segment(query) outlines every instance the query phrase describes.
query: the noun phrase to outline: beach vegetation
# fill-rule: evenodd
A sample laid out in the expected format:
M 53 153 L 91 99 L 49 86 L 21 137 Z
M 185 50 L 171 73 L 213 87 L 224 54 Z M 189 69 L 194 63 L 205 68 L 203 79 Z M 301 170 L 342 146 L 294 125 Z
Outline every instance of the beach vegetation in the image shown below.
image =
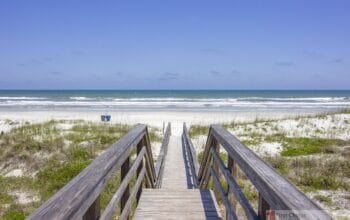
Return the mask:
M 287 137 L 282 134 L 277 134 L 272 136 L 268 136 L 264 139 L 268 142 L 278 142 L 282 143 L 283 147 L 281 154 L 283 156 L 295 156 L 308 155 L 322 153 L 336 153 L 336 147 L 342 147 L 350 144 L 350 141 L 346 141 L 339 139 L 314 138 L 302 137 Z
M 288 178 L 292 182 L 303 190 L 307 192 L 308 191 L 323 190 L 338 190 L 336 189 L 348 190 L 350 189 L 350 185 L 347 181 L 348 178 L 350 178 L 350 161 L 345 158 L 340 158 L 336 157 L 332 158 L 324 159 L 308 157 L 298 157 L 270 156 L 262 158 L 266 161 L 273 167 L 282 175 Z
M 234 121 L 222 125 L 227 129 L 246 145 L 259 155 L 282 175 L 304 192 L 311 195 L 316 195 L 311 197 L 320 202 L 329 209 L 332 209 L 342 201 L 324 194 L 324 192 L 331 193 L 350 192 L 350 139 L 348 131 L 350 119 L 345 114 L 350 112 L 348 109 L 339 111 L 296 116 L 277 119 L 271 119 L 256 118 L 252 120 L 240 122 Z M 237 180 L 244 193 L 254 206 L 258 199 L 258 194 L 255 188 L 248 179 L 244 176 L 243 172 L 239 170 Z M 197 132 L 196 138 L 200 146 L 207 136 L 207 132 Z M 266 151 L 268 147 L 273 147 L 278 145 L 280 150 Z M 198 158 L 202 162 L 203 153 L 199 149 Z M 340 197 L 348 202 L 350 201 L 350 197 Z
M 47 122 L 36 124 L 23 124 L 0 136 L 0 219 L 23 219 L 31 213 L 72 179 L 92 162 L 102 152 L 128 132 L 131 126 L 120 124 L 111 124 L 87 122 L 82 120 L 70 121 L 65 120 L 57 121 L 52 120 Z M 108 182 L 106 187 L 101 196 L 101 208 L 106 206 L 120 184 L 120 176 L 117 172 L 113 178 Z M 162 137 L 156 129 L 150 129 L 149 133 L 152 144 L 162 141 Z M 25 203 L 19 201 L 18 194 L 30 195 L 28 201 Z M 21 170 L 21 174 L 13 176 L 7 174 L 14 170 Z
M 199 125 L 191 125 L 189 132 L 189 136 L 192 138 L 193 138 L 203 135 L 208 135 L 209 131 L 209 126 Z
M 314 198 L 315 199 L 319 201 L 328 205 L 332 205 L 332 199 L 330 197 L 323 195 L 315 195 Z

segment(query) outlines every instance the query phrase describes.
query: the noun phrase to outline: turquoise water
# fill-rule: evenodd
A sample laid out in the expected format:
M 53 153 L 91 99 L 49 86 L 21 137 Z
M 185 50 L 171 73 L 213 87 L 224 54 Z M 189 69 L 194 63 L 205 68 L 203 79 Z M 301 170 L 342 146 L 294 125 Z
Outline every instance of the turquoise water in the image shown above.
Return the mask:
M 43 91 L 24 90 L 10 91 L 0 90 L 0 110 L 30 110 L 34 111 L 41 110 L 95 110 L 150 111 L 156 110 L 165 111 L 305 111 L 334 110 L 345 108 L 350 108 L 350 90 L 336 91 L 312 91 L 262 90 L 251 90 L 247 91 L 235 90 L 222 90 L 218 91 L 206 90 L 198 90 L 194 91 L 184 90 L 132 90 L 114 91 L 110 90 L 106 91 L 96 90 L 67 90 L 61 91 L 57 90 Z

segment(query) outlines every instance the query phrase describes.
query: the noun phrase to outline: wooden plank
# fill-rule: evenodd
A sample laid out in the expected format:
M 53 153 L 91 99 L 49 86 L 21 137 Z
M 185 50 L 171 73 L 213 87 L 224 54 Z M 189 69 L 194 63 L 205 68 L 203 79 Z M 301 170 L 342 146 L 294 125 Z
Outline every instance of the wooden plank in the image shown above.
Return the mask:
M 148 133 L 148 127 L 146 127 L 145 130 L 146 136 L 145 134 L 144 139 L 146 147 L 147 153 L 146 155 L 148 159 L 150 162 L 149 164 L 150 168 L 149 168 L 152 174 L 150 177 L 152 182 L 155 184 L 156 180 L 156 175 L 155 171 L 154 162 L 152 151 L 151 145 Z
M 120 185 L 119 185 L 118 189 L 105 209 L 100 219 L 103 220 L 111 219 L 116 210 L 118 206 L 118 204 L 124 192 L 128 186 L 132 178 L 138 170 L 138 168 L 143 167 L 142 165 L 142 161 L 146 151 L 147 150 L 143 147 L 141 151 L 139 153 L 132 166 L 127 174 L 123 180 L 122 180 Z
M 164 137 L 162 143 L 160 151 L 155 168 L 156 175 L 157 177 L 156 188 L 160 188 L 161 187 L 162 179 L 164 171 L 165 158 L 167 154 L 168 149 L 169 139 L 171 135 L 171 123 L 168 123 Z
M 202 186 L 207 183 L 205 181 L 207 175 L 205 174 L 208 172 L 210 164 L 210 149 L 212 146 L 212 136 L 208 134 L 208 136 L 204 150 L 203 157 L 203 159 L 198 173 L 198 177 L 200 184 L 200 186 Z
M 123 193 L 121 197 L 120 203 L 121 211 L 122 213 L 124 210 L 125 204 L 126 204 L 129 198 L 130 193 L 129 184 L 129 180 L 127 184 Z M 130 155 L 123 164 L 121 168 L 121 180 L 123 181 L 129 172 L 130 164 Z M 129 219 L 129 216 L 127 216 L 126 219 Z
M 170 136 L 168 148 L 168 152 L 166 156 L 166 160 L 164 166 L 164 172 L 162 180 L 162 188 L 165 188 L 170 189 L 175 188 L 180 189 L 178 188 L 186 189 L 188 188 L 187 175 L 187 174 L 184 161 L 183 156 L 181 137 L 179 136 Z
M 100 197 L 98 197 L 95 201 L 90 207 L 83 217 L 82 219 L 85 220 L 95 220 L 99 219 L 100 215 Z
M 190 152 L 191 161 L 194 171 L 196 177 L 198 180 L 199 165 L 197 156 L 194 146 L 193 148 L 193 144 L 189 136 L 188 131 L 186 125 L 186 123 L 184 123 L 183 126 L 183 135 L 185 142 L 186 145 Z
M 306 219 L 330 219 L 330 216 L 314 202 L 285 178 L 276 172 L 276 170 L 256 155 L 253 151 L 248 148 L 229 132 L 219 125 L 212 125 L 210 129 L 210 136 L 213 135 L 221 144 L 225 149 L 231 158 L 233 158 L 264 198 L 271 207 L 276 210 L 285 210 L 296 211 L 296 215 L 298 210 L 310 210 L 310 211 L 302 213 Z
M 138 167 L 136 173 L 136 177 L 138 177 L 142 169 L 143 165 L 143 159 L 144 153 L 142 153 L 143 148 L 144 150 L 144 144 L 142 140 L 137 146 L 137 157 L 142 157 L 142 159 L 139 166 Z M 136 195 L 137 202 L 139 201 L 142 191 L 142 187 L 141 186 L 138 192 L 137 193 L 137 197 Z M 136 158 L 135 160 L 134 164 L 136 162 Z
M 191 156 L 191 153 L 189 148 L 186 142 L 184 135 L 182 135 L 182 142 L 184 153 L 184 161 L 186 164 L 187 176 L 187 182 L 191 184 L 188 184 L 188 188 L 198 188 L 198 180 Z
M 237 165 L 234 161 L 230 156 L 228 156 L 227 165 L 227 169 L 231 175 L 233 179 L 237 182 L 238 176 L 238 172 Z M 232 187 L 228 184 L 228 198 L 231 202 L 235 211 L 237 210 L 237 200 L 234 195 L 234 188 Z M 227 179 L 226 176 L 225 178 Z
M 131 208 L 131 206 L 136 197 L 138 191 L 142 184 L 143 179 L 146 171 L 145 167 L 143 167 L 140 173 L 140 174 L 137 179 L 134 186 L 129 198 L 128 199 L 122 212 L 119 219 L 122 220 L 128 219 L 130 214 Z
M 232 192 L 235 196 L 238 201 L 241 205 L 246 215 L 249 220 L 254 220 L 259 219 L 253 208 L 235 180 L 232 176 L 228 169 L 225 167 L 223 162 L 217 153 L 214 149 L 210 149 L 213 156 L 215 164 L 219 165 L 218 166 L 222 172 L 225 178 L 227 183 L 231 190 L 229 193 Z
M 259 197 L 258 210 L 258 214 L 260 219 L 262 220 L 266 220 L 267 218 L 267 213 L 270 208 L 269 204 L 266 201 L 259 192 Z
M 226 194 L 216 173 L 214 168 L 212 166 L 211 169 L 210 168 L 212 179 L 213 179 L 214 187 L 215 188 L 217 189 L 218 193 L 222 199 L 224 203 L 226 209 L 230 215 L 229 216 L 228 215 L 226 219 L 236 220 L 238 219 L 232 207 L 232 205 L 228 199 Z
M 105 153 L 96 158 L 91 164 L 60 190 L 31 215 L 27 219 L 77 219 L 82 218 L 85 213 L 100 194 L 108 181 L 114 173 L 124 162 L 136 145 L 146 134 L 146 125 L 137 125 L 117 142 L 107 149 Z
M 146 150 L 145 157 L 145 166 L 148 179 L 149 177 L 149 182 L 150 186 L 148 187 L 154 188 L 155 186 L 155 179 L 152 169 L 153 160 L 151 163 L 151 159 L 147 153 L 147 152 Z M 147 150 L 147 147 L 146 148 Z
M 214 137 L 213 142 L 213 147 L 209 150 L 212 150 L 210 151 L 216 153 L 216 155 L 218 155 L 220 151 L 220 146 L 219 141 L 218 143 Z M 221 176 L 220 172 L 219 165 L 218 163 L 214 163 L 213 161 L 212 165 L 213 169 L 214 169 L 215 173 L 217 176 L 220 183 L 220 187 L 221 185 L 221 179 L 220 181 Z M 220 195 L 221 197 L 221 192 L 218 192 L 219 188 L 215 187 L 214 188 L 213 190 L 216 197 L 217 199 Z
M 135 213 L 134 219 L 161 219 L 159 218 L 168 219 L 221 219 L 219 209 L 214 196 L 210 190 L 186 189 L 145 189 L 142 195 L 138 206 Z

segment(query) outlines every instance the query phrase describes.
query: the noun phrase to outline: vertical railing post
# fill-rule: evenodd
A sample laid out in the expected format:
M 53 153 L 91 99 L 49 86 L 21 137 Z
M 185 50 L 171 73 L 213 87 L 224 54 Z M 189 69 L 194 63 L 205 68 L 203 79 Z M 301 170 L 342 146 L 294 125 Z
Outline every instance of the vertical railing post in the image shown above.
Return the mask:
M 209 144 L 209 148 L 208 150 L 204 152 L 202 164 L 201 169 L 199 174 L 200 180 L 200 185 L 201 189 L 205 189 L 208 188 L 208 185 L 210 181 L 210 171 L 212 156 L 210 150 L 214 145 L 214 142 L 212 136 L 209 136 L 208 138 Z
M 218 141 L 214 138 L 213 139 L 212 146 L 217 154 L 220 156 L 220 145 Z M 215 160 L 213 160 L 213 166 L 214 170 L 217 175 L 220 181 L 221 178 L 221 175 L 219 166 L 216 162 L 215 164 Z M 216 187 L 214 187 L 214 193 L 216 197 L 216 198 L 220 198 L 220 194 L 216 189 Z
M 100 215 L 100 196 L 97 197 L 97 198 L 92 204 L 86 212 L 83 217 L 83 220 L 95 220 L 99 219 Z
M 238 181 L 238 171 L 236 162 L 228 155 L 227 167 L 231 174 L 233 178 L 237 181 Z M 234 195 L 233 190 L 235 189 L 232 189 L 228 184 L 228 191 L 227 189 L 228 197 L 229 200 L 233 206 L 233 208 L 236 212 L 237 208 L 237 200 Z
M 130 195 L 130 188 L 129 184 L 128 184 L 121 198 L 120 204 L 121 210 L 121 214 L 127 202 Z M 130 156 L 129 156 L 122 165 L 121 168 L 121 182 L 125 178 L 129 170 L 130 166 Z M 129 217 L 126 218 L 129 219 Z
M 266 201 L 260 193 L 259 194 L 258 212 L 258 215 L 261 220 L 265 220 L 267 219 L 267 215 L 268 211 L 270 208 L 269 204 Z
M 144 139 L 143 139 L 138 143 L 137 148 L 137 154 L 138 156 L 140 152 L 144 146 Z M 143 164 L 143 160 L 145 159 L 142 159 L 142 160 L 139 167 L 137 169 L 137 173 L 136 177 L 137 179 L 144 165 Z M 142 185 L 137 193 L 137 197 L 136 195 L 137 201 L 138 204 L 142 191 Z

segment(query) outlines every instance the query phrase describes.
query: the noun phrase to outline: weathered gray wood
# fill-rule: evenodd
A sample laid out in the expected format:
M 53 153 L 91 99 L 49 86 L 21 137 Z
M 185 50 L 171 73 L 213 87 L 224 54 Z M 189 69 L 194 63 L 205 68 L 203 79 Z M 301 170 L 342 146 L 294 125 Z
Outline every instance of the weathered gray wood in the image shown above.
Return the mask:
M 220 151 L 220 146 L 219 142 L 216 141 L 216 139 L 213 139 L 213 147 L 209 150 L 212 150 L 210 151 L 216 153 L 216 155 L 218 155 Z M 220 170 L 219 168 L 219 164 L 217 163 L 212 163 L 212 166 L 215 172 L 215 173 L 219 179 L 220 183 L 221 182 L 220 178 L 221 178 Z M 213 190 L 216 197 L 217 198 L 219 197 L 221 192 L 218 192 L 219 189 L 216 187 L 215 186 Z M 214 159 L 213 160 L 214 162 Z
M 189 136 L 188 131 L 186 125 L 186 123 L 184 123 L 183 126 L 183 135 L 187 149 L 189 150 L 190 161 L 196 177 L 198 180 L 199 165 L 197 156 L 194 146 L 193 148 L 193 144 Z
M 152 184 L 150 179 L 147 173 L 147 171 L 145 176 L 146 184 L 147 189 L 148 188 L 152 188 Z
M 221 219 L 219 209 L 214 196 L 209 190 L 187 189 L 164 189 L 146 189 L 144 190 L 134 216 L 134 220 L 145 219 Z
M 232 158 L 228 156 L 227 164 L 227 168 L 228 172 L 232 175 L 232 177 L 236 182 L 238 177 L 238 172 L 237 165 Z M 237 200 L 234 195 L 234 190 L 229 184 L 228 187 L 228 197 L 232 204 L 235 211 L 237 210 Z
M 192 158 L 191 151 L 189 147 L 186 142 L 186 138 L 185 135 L 182 135 L 182 141 L 184 148 L 184 152 L 185 152 L 184 156 L 185 160 L 185 163 L 187 163 L 189 169 L 188 170 L 188 182 L 189 182 L 193 183 L 188 187 L 191 188 L 197 188 L 199 187 L 198 178 L 196 174 L 196 172 L 194 164 Z
M 129 198 L 130 193 L 129 184 L 129 182 L 126 186 L 121 198 L 120 202 L 121 212 L 125 211 L 124 210 L 125 205 Z M 123 181 L 129 172 L 130 164 L 130 155 L 126 160 L 121 167 L 121 180 Z M 126 219 L 129 219 L 129 216 L 127 216 Z
M 141 154 L 143 159 L 144 154 L 143 156 L 142 150 L 145 149 L 144 146 L 144 144 L 142 140 L 137 146 L 137 156 L 138 158 Z M 142 161 L 141 159 L 141 163 L 138 167 L 136 173 L 137 177 L 138 177 L 142 169 L 143 165 Z M 137 193 L 137 197 L 136 195 L 137 202 L 139 201 L 142 191 L 142 187 L 141 186 L 138 192 Z M 135 159 L 135 161 L 134 164 L 136 161 Z
M 100 215 L 100 197 L 98 197 L 95 201 L 90 207 L 85 214 L 82 219 L 85 220 L 95 220 L 99 219 Z
M 156 179 L 156 174 L 154 165 L 154 161 L 153 157 L 152 150 L 148 133 L 148 129 L 146 126 L 145 131 L 146 135 L 144 136 L 147 153 L 146 155 L 149 161 L 150 161 L 149 166 L 152 175 L 150 177 L 154 185 L 155 185 Z
M 270 208 L 269 204 L 266 201 L 259 192 L 258 212 L 259 218 L 262 220 L 266 220 L 267 218 L 267 212 Z
M 213 148 L 216 141 L 215 139 L 210 136 L 209 135 L 207 142 L 208 146 L 206 146 L 205 151 L 209 151 L 207 153 L 205 152 L 203 153 L 207 155 L 205 161 L 203 160 L 203 168 L 202 175 L 204 176 L 199 176 L 201 189 L 202 188 L 207 188 L 210 180 L 210 168 L 212 159 L 212 155 L 210 152 L 211 148 Z
M 212 166 L 210 169 L 211 174 L 214 185 L 214 189 L 215 187 L 217 191 L 219 196 L 221 197 L 224 203 L 226 209 L 228 214 L 230 214 L 227 219 L 236 220 L 238 219 L 233 209 L 232 205 L 228 199 L 226 194 L 219 179 L 218 175 L 217 175 L 214 167 Z
M 156 175 L 157 177 L 156 184 L 156 188 L 160 188 L 162 183 L 162 179 L 164 171 L 165 158 L 167 154 L 169 141 L 171 133 L 171 123 L 168 123 L 164 137 L 162 143 L 159 155 L 158 154 L 157 162 L 155 168 Z
M 124 192 L 128 186 L 132 178 L 138 170 L 138 168 L 143 167 L 142 165 L 142 161 L 144 156 L 147 150 L 143 147 L 139 153 L 132 166 L 127 174 L 119 186 L 117 191 L 116 192 L 113 196 L 107 207 L 105 209 L 100 219 L 102 220 L 106 220 L 111 219 L 116 210 L 118 206 L 118 204 Z
M 162 188 L 171 189 L 177 188 L 178 189 L 188 189 L 187 172 L 185 166 L 183 155 L 181 137 L 179 136 L 175 136 L 171 135 L 169 140 L 168 151 L 168 155 L 167 153 L 166 158 L 164 166 L 164 174 L 162 180 Z
M 202 163 L 201 164 L 200 169 L 199 167 L 198 178 L 201 186 L 203 186 L 205 184 L 205 180 L 204 180 L 207 175 L 206 176 L 205 172 L 208 172 L 210 164 L 210 149 L 212 146 L 212 137 L 209 132 L 208 136 L 204 150 Z
M 107 149 L 107 151 L 94 160 L 91 164 L 60 190 L 51 198 L 46 202 L 29 217 L 29 219 L 77 219 L 82 218 L 91 205 L 98 197 L 104 188 L 104 187 L 117 169 L 121 166 L 139 141 L 147 134 L 146 125 L 137 125 L 117 142 Z
M 295 211 L 298 216 L 303 219 L 330 219 L 330 216 L 321 208 L 286 179 L 276 172 L 277 171 L 260 158 L 251 150 L 244 145 L 235 137 L 229 132 L 219 125 L 212 125 L 210 129 L 209 136 L 213 135 L 221 144 L 231 158 L 233 158 L 257 189 L 273 210 L 286 210 Z M 301 215 L 297 210 L 309 210 Z
M 223 162 L 217 153 L 214 149 L 210 149 L 213 156 L 214 162 L 214 164 L 217 164 L 225 178 L 228 185 L 230 190 L 232 191 L 228 191 L 228 193 L 233 193 L 238 201 L 241 205 L 246 215 L 248 220 L 255 220 L 259 218 L 255 212 L 255 211 L 242 191 L 239 186 L 235 179 L 232 176 L 230 172 L 225 166 Z M 232 205 L 232 207 L 234 207 L 232 201 L 230 201 Z
M 145 163 L 146 173 L 148 174 L 146 174 L 150 181 L 149 183 L 150 185 L 149 187 L 153 188 L 155 187 L 155 183 L 154 170 L 152 170 L 153 161 L 151 161 L 152 157 L 149 157 L 148 153 L 146 150 L 145 157 Z M 147 150 L 147 147 L 146 148 Z
M 133 202 L 136 198 L 137 193 L 142 184 L 143 179 L 146 171 L 145 167 L 143 167 L 140 173 L 140 174 L 137 179 L 130 195 L 120 216 L 120 220 L 124 220 L 129 218 L 130 213 L 131 209 L 131 206 Z

